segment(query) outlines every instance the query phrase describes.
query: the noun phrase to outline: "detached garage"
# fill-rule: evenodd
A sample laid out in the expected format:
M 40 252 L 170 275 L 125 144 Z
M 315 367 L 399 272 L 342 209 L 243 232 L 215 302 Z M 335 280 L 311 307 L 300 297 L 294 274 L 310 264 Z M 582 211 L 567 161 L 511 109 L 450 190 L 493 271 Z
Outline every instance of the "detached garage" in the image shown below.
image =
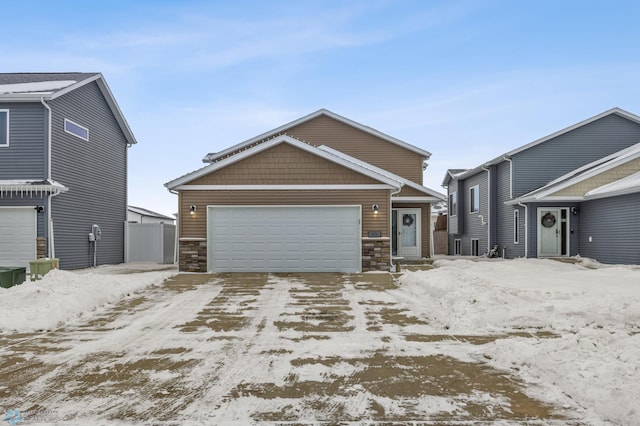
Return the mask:
M 317 205 L 313 206 L 209 206 L 207 213 L 208 229 L 207 233 L 209 269 L 214 272 L 238 272 L 247 271 L 270 272 L 357 272 L 361 270 L 361 206 L 332 206 Z
M 30 261 L 34 260 L 36 255 L 37 220 L 35 208 L 32 206 L 28 207 L 0 207 L 0 266 L 14 266 L 27 267 Z

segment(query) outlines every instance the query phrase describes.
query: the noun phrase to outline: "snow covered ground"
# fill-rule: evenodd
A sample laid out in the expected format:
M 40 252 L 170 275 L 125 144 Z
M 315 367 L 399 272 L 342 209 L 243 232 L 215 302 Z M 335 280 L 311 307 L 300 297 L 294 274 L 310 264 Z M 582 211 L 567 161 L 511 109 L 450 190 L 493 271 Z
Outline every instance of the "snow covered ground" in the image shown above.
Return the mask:
M 127 274 L 124 266 L 76 272 L 52 271 L 40 281 L 0 290 L 0 340 L 18 332 L 68 328 L 55 351 L 35 356 L 54 370 L 33 364 L 41 370 L 29 385 L 28 395 L 39 398 L 38 405 L 53 409 L 62 418 L 80 410 L 110 413 L 106 400 L 121 406 L 144 407 L 153 421 L 162 418 L 151 400 L 145 400 L 145 391 L 157 394 L 169 389 L 178 397 L 182 388 L 190 395 L 177 402 L 182 413 L 208 413 L 206 417 L 185 417 L 183 424 L 245 424 L 251 410 L 300 413 L 299 420 L 315 420 L 298 398 L 288 399 L 284 393 L 292 378 L 308 385 L 322 383 L 326 378 L 359 374 L 357 360 L 383 349 L 390 356 L 417 357 L 441 353 L 466 362 L 478 361 L 521 378 L 527 385 L 527 393 L 536 399 L 577 412 L 580 423 L 640 425 L 640 267 L 606 266 L 584 259 L 575 264 L 546 260 L 474 260 L 445 258 L 436 261 L 434 270 L 402 273 L 397 287 L 379 288 L 355 276 L 337 284 L 338 292 L 331 293 L 332 283 L 316 284 L 271 275 L 243 289 L 239 282 L 233 288 L 216 286 L 219 280 L 185 290 L 166 289 L 162 281 L 176 271 L 155 271 Z M 506 336 L 482 344 L 429 346 L 410 341 L 407 336 Z M 355 383 L 334 400 L 354 419 L 368 407 L 367 390 Z M 93 387 L 91 393 L 70 398 L 52 391 L 61 386 L 70 389 L 98 371 L 111 379 Z M 149 357 L 167 363 L 169 354 L 172 367 L 158 370 L 146 367 L 144 380 L 135 375 L 116 386 L 112 381 Z M 461 401 L 436 396 L 418 398 L 416 409 L 457 412 Z M 313 310 L 313 303 L 327 303 L 322 297 L 344 303 L 344 316 L 333 310 L 333 328 L 323 329 L 322 310 Z M 388 412 L 402 413 L 406 408 L 395 400 L 378 396 L 374 400 Z M 122 301 L 132 305 L 110 318 L 106 308 Z M 0 349 L 0 359 L 14 355 L 22 343 L 15 343 L 13 347 Z M 266 387 L 283 393 L 279 398 L 259 398 Z M 548 332 L 556 337 L 519 337 L 521 332 Z M 103 316 L 93 335 L 82 325 Z M 396 322 L 382 318 L 389 306 L 395 308 Z M 104 418 L 87 416 L 81 420 L 104 425 Z M 72 327 L 82 327 L 83 333 L 74 338 Z M 301 312 L 302 300 L 311 304 Z M 213 415 L 209 410 L 217 403 L 219 407 Z M 180 370 L 194 364 L 188 374 Z M 311 287 L 317 296 L 309 301 Z M 141 388 L 124 389 L 142 382 Z M 116 358 L 111 359 L 108 351 L 115 351 Z M 480 392 L 476 398 L 489 398 Z
M 39 330 L 51 330 L 62 326 L 70 320 L 83 316 L 90 316 L 93 310 L 106 304 L 116 302 L 127 295 L 142 290 L 151 285 L 159 285 L 168 277 L 178 272 L 174 267 L 169 270 L 161 265 L 146 263 L 132 263 L 120 265 L 106 265 L 96 268 L 74 271 L 52 270 L 40 280 L 31 282 L 28 277 L 26 283 L 6 289 L 0 287 L 0 303 L 2 307 L 2 315 L 0 315 L 0 331 L 28 332 Z M 141 274 L 135 272 L 146 272 Z
M 640 268 L 628 266 L 605 266 L 586 259 L 575 265 L 549 260 L 524 260 L 473 262 L 469 260 L 437 260 L 433 271 L 408 273 L 402 278 L 402 291 L 424 304 L 433 325 L 451 334 L 486 334 L 535 328 L 559 334 L 559 338 L 534 340 L 522 338 L 501 339 L 478 348 L 478 353 L 493 366 L 514 371 L 536 389 L 539 397 L 553 400 L 555 392 L 562 392 L 583 406 L 591 408 L 603 419 L 617 424 L 640 425 Z

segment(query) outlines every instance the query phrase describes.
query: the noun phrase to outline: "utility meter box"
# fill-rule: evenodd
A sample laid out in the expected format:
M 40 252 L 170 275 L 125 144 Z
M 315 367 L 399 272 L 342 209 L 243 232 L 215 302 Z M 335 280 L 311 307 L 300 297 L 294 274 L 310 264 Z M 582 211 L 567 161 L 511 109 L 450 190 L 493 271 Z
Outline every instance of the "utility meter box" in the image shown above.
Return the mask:
M 94 224 L 92 227 L 93 240 L 90 241 L 96 241 L 101 240 L 101 230 L 99 225 Z

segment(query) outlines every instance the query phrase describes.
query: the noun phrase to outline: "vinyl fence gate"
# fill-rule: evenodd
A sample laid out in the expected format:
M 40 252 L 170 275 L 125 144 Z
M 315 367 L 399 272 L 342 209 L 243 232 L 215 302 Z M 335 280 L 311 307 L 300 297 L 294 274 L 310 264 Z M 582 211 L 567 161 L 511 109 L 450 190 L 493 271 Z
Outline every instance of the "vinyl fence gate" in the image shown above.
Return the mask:
M 128 239 L 127 262 L 153 262 L 161 264 L 173 264 L 175 260 L 175 247 L 176 225 L 160 223 L 127 223 Z

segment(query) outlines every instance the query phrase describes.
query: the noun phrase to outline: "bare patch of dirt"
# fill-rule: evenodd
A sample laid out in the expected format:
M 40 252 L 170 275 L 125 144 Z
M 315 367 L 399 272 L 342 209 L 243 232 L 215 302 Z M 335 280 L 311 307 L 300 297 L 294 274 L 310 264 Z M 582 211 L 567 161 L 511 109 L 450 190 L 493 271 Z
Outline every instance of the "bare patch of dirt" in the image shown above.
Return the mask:
M 496 340 L 515 337 L 536 338 L 542 339 L 547 338 L 557 338 L 559 336 L 551 332 L 545 331 L 537 331 L 535 332 L 517 332 L 492 335 L 432 335 L 410 334 L 405 336 L 405 340 L 416 342 L 427 342 L 431 343 L 440 342 L 456 342 L 469 343 L 475 345 L 482 345 L 496 341 Z
M 320 421 L 355 421 L 363 419 L 348 416 L 347 400 L 358 389 L 365 389 L 369 408 L 364 418 L 379 421 L 418 421 L 422 420 L 473 421 L 482 422 L 504 420 L 528 421 L 563 420 L 562 416 L 555 413 L 552 407 L 530 398 L 523 391 L 524 385 L 504 373 L 482 364 L 463 362 L 445 355 L 417 357 L 398 357 L 377 353 L 367 358 L 322 358 L 298 359 L 291 362 L 293 367 L 300 368 L 315 364 L 331 367 L 341 363 L 348 363 L 357 368 L 357 372 L 351 375 L 327 374 L 322 381 L 298 381 L 296 375 L 290 375 L 290 379 L 282 385 L 271 383 L 241 384 L 230 392 L 229 398 L 254 397 L 264 399 L 302 399 L 305 414 Z M 419 398 L 435 396 L 449 399 L 456 408 L 455 412 L 425 412 L 418 403 Z M 280 412 L 255 413 L 255 420 L 288 421 L 298 417 L 300 408 L 284 408 Z M 384 405 L 388 399 L 402 402 L 392 413 L 386 412 Z

